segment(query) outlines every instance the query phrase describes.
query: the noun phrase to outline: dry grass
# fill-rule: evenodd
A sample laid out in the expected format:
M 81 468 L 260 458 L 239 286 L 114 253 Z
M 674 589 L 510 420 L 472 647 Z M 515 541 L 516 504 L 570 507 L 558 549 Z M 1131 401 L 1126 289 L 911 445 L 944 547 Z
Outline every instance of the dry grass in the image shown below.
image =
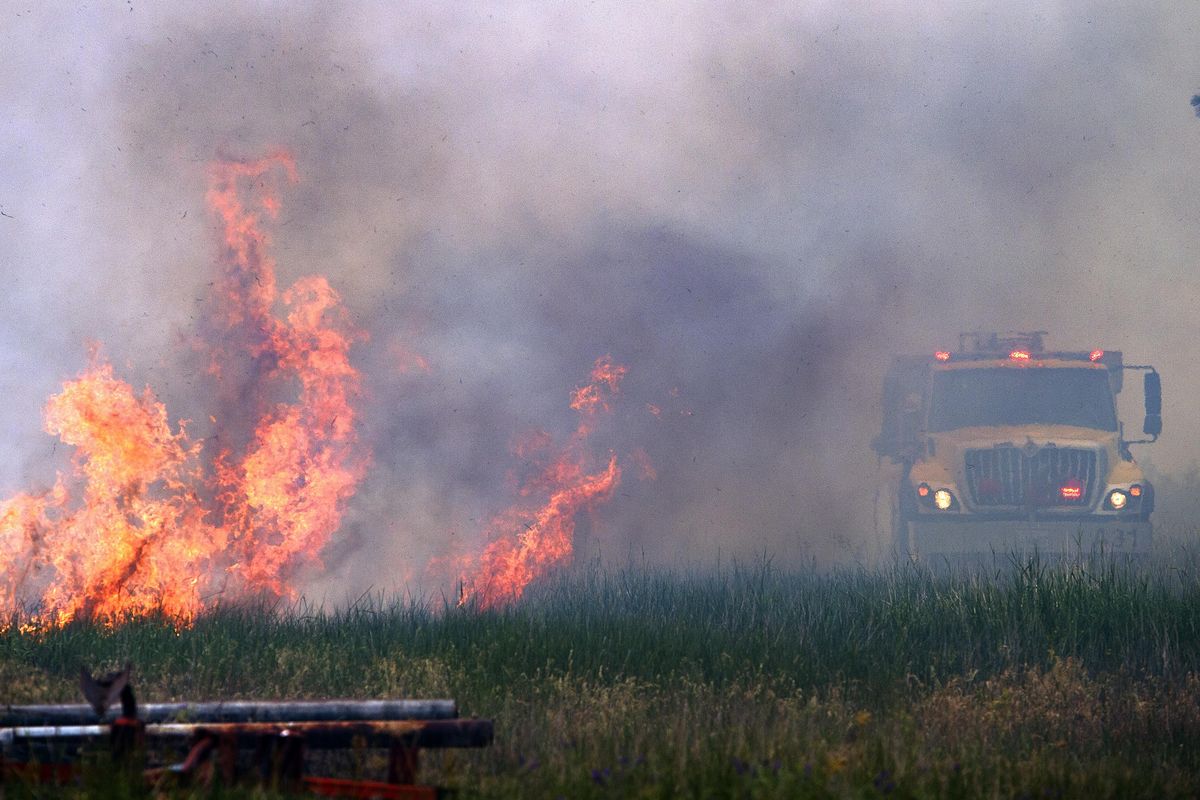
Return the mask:
M 161 621 L 145 620 L 110 629 L 78 625 L 36 636 L 0 634 L 0 681 L 10 702 L 75 701 L 74 678 L 80 662 L 103 667 L 134 660 L 142 698 L 452 696 L 465 714 L 495 719 L 497 743 L 486 751 L 432 753 L 426 758 L 424 778 L 474 797 L 518 798 L 1069 797 L 1193 797 L 1200 794 L 1200 635 L 1200 571 L 1187 564 L 1139 573 L 1097 564 L 1087 569 L 1019 569 L 996 576 L 933 576 L 913 571 L 825 575 L 757 569 L 693 576 L 640 572 L 567 576 L 505 613 L 368 604 L 325 614 L 306 609 L 282 615 L 230 608 L 179 632 Z M 347 757 L 357 771 L 380 768 L 375 753 L 355 753 Z

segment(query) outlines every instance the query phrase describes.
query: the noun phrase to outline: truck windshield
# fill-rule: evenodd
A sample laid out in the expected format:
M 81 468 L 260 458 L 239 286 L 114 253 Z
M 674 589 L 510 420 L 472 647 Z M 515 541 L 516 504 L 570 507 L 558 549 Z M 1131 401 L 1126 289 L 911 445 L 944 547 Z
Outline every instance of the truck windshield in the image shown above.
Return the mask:
M 1114 399 L 1106 370 L 1096 369 L 1027 367 L 1023 368 L 972 368 L 934 372 L 929 425 L 931 431 L 946 431 L 965 427 L 1034 424 L 1059 424 L 1111 431 L 1117 430 Z

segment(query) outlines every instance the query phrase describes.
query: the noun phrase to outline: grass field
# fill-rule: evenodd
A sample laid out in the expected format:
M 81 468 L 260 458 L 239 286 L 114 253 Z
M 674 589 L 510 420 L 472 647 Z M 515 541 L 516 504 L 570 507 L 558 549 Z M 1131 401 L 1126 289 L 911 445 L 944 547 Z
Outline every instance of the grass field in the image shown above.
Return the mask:
M 613 571 L 582 568 L 543 584 L 510 610 L 492 612 L 366 599 L 343 610 L 225 608 L 180 631 L 162 621 L 142 620 L 112 628 L 77 623 L 45 634 L 0 633 L 0 682 L 6 702 L 75 702 L 78 666 L 110 667 L 133 660 L 143 700 L 231 698 L 454 697 L 464 715 L 495 719 L 496 743 L 488 750 L 428 754 L 421 777 L 471 797 L 591 798 L 746 797 L 1193 797 L 1200 793 L 1200 559 L 1180 551 L 1169 560 L 1136 569 L 1106 562 L 1071 568 L 1026 564 L 983 574 L 934 575 L 909 567 L 880 573 L 783 571 L 764 563 L 686 574 L 642 568 Z M 12 785 L 4 796 L 26 796 L 30 788 Z

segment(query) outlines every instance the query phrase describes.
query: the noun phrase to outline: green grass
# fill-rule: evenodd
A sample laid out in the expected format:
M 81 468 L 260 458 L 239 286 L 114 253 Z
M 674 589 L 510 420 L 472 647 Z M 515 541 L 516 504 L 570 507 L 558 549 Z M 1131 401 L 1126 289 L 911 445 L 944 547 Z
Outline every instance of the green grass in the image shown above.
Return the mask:
M 1032 563 L 938 576 L 909 566 L 889 571 L 784 571 L 765 563 L 686 574 L 643 568 L 612 571 L 584 567 L 537 586 L 520 604 L 495 612 L 369 599 L 343 609 L 230 607 L 208 614 L 183 631 L 162 620 L 139 620 L 111 628 L 79 622 L 42 634 L 0 633 L 0 677 L 8 702 L 75 701 L 78 666 L 109 667 L 133 660 L 145 700 L 413 696 L 454 697 L 463 714 L 496 720 L 496 745 L 485 751 L 430 753 L 422 777 L 472 797 L 1127 797 L 1195 796 L 1200 786 L 1200 563 L 1184 552 L 1171 560 L 1136 569 L 1106 561 L 1073 568 Z

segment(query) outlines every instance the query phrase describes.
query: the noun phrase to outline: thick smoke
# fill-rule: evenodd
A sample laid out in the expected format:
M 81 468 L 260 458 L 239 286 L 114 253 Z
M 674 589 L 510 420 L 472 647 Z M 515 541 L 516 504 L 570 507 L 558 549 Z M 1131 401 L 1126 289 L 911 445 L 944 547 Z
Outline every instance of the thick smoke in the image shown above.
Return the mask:
M 255 156 L 281 145 L 293 151 L 302 181 L 284 193 L 272 244 L 284 285 L 304 274 L 326 273 L 369 338 L 354 354 L 367 382 L 363 432 L 375 460 L 317 590 L 353 590 L 420 577 L 426 560 L 476 544 L 488 518 L 511 500 L 512 440 L 533 428 L 565 436 L 573 424 L 567 398 L 603 353 L 630 367 L 619 404 L 594 441 L 621 454 L 627 472 L 615 498 L 584 525 L 587 556 L 692 562 L 765 553 L 783 561 L 857 559 L 867 550 L 879 377 L 891 353 L 953 345 L 959 330 L 1048 328 L 1057 346 L 1122 348 L 1133 361 L 1153 361 L 1165 372 L 1167 432 L 1153 459 L 1168 470 L 1186 465 L 1197 433 L 1183 400 L 1200 389 L 1188 356 L 1193 312 L 1197 125 L 1187 106 L 1200 74 L 1191 28 L 1200 14 L 1190 3 L 1146 12 L 1095 5 L 861 4 L 751 10 L 736 2 L 604 10 L 519 4 L 491 10 L 271 4 L 249 13 L 196 5 L 172 13 L 129 5 L 10 13 L 1 29 L 0 266 L 0 373 L 1 489 L 50 482 L 63 454 L 39 428 L 42 400 L 86 363 L 85 340 L 99 340 L 127 379 L 148 384 L 201 435 L 209 403 L 188 341 L 204 316 L 216 249 L 214 222 L 204 208 L 205 164 L 216 155 Z M 644 482 L 627 454 L 642 447 L 658 475 Z

